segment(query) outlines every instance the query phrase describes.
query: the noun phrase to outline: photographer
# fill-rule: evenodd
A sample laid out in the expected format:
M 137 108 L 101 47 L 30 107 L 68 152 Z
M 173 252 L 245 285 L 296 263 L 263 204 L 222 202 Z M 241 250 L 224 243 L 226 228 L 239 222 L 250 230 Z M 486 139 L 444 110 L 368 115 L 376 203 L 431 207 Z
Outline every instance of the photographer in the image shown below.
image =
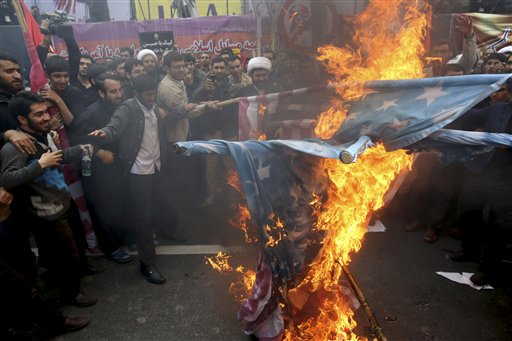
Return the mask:
M 56 14 L 50 14 L 44 13 L 42 16 L 43 20 L 41 26 L 41 32 L 43 33 L 44 37 L 42 41 L 37 48 L 37 52 L 42 65 L 45 65 L 48 54 L 48 50 L 51 45 L 51 36 L 55 35 L 64 40 L 67 48 L 69 71 L 69 79 L 71 84 L 75 86 L 79 83 L 81 84 L 78 78 L 79 75 L 81 56 L 80 50 L 73 34 L 73 27 L 63 25 L 68 19 L 67 14 L 64 12 L 56 11 Z

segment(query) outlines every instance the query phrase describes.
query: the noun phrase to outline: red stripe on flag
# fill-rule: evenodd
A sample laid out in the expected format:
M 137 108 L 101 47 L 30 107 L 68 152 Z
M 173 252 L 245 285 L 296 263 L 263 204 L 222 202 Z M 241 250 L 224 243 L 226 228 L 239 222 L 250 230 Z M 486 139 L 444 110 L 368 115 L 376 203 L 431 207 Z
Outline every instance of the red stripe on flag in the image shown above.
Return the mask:
M 31 92 L 37 92 L 48 83 L 42 66 L 37 53 L 36 46 L 43 40 L 43 36 L 40 31 L 37 23 L 33 17 L 30 10 L 28 9 L 23 0 L 20 0 L 21 5 L 23 10 L 27 27 L 27 32 L 23 32 L 23 36 L 25 43 L 32 66 L 31 67 L 30 74 Z

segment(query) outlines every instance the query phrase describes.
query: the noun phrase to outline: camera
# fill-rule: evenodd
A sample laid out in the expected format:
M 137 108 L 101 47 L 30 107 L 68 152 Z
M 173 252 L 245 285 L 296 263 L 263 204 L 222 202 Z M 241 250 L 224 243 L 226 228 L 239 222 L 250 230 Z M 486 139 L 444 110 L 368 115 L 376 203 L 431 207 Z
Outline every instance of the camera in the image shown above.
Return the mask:
M 70 21 L 74 21 L 75 19 L 74 17 L 70 16 L 64 11 L 57 10 L 53 13 L 48 13 L 46 12 L 41 15 L 41 20 L 48 19 L 49 22 L 48 30 L 40 28 L 42 34 L 48 34 L 60 36 L 62 33 L 62 26 L 65 22 Z

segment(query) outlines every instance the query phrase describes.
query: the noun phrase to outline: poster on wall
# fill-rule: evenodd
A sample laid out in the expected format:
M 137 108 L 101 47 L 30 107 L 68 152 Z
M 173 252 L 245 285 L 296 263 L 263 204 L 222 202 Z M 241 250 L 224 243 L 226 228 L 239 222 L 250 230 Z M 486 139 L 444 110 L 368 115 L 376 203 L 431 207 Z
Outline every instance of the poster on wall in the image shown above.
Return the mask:
M 149 49 L 158 54 L 163 53 L 174 49 L 174 36 L 172 31 L 154 31 L 152 32 L 143 32 L 139 33 L 139 37 L 141 49 Z

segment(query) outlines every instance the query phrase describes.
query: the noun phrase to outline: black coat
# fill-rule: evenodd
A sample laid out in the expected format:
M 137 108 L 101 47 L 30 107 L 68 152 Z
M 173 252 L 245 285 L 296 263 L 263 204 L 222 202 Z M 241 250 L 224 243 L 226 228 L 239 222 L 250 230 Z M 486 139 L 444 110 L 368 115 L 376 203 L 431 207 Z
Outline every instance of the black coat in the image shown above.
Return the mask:
M 129 173 L 136 159 L 142 142 L 144 131 L 144 114 L 136 99 L 134 98 L 126 101 L 117 108 L 108 124 L 102 129 L 106 134 L 106 141 L 118 141 L 118 159 L 120 168 L 123 173 Z M 164 126 L 168 122 L 164 122 L 157 114 L 158 126 L 158 133 L 160 148 L 160 155 L 161 167 L 164 168 L 167 162 L 169 149 L 168 148 Z

